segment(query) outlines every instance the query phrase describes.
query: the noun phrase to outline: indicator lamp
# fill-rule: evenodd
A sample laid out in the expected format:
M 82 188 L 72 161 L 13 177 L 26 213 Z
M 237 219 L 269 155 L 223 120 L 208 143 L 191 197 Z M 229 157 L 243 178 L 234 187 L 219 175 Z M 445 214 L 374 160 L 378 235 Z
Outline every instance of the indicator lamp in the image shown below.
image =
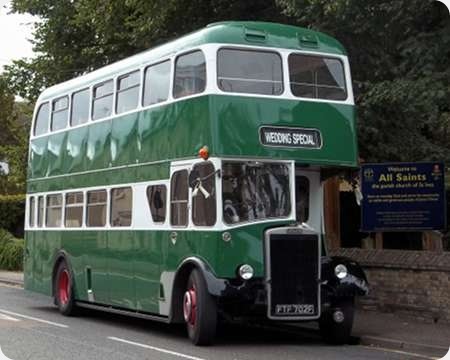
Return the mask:
M 207 146 L 206 145 L 204 146 L 200 149 L 198 153 L 199 157 L 200 157 L 205 160 L 207 160 L 209 157 L 209 150 Z

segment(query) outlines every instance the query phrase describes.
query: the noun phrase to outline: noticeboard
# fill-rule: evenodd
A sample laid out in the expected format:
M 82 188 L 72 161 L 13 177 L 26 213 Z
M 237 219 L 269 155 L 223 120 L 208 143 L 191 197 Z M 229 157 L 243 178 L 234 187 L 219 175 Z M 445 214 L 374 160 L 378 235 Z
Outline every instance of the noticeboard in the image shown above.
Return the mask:
M 446 226 L 446 208 L 445 195 L 444 164 L 440 162 L 428 163 L 399 163 L 365 164 L 361 167 L 361 188 L 363 196 L 361 205 L 362 215 L 361 230 L 365 232 L 378 231 L 404 231 L 443 230 Z

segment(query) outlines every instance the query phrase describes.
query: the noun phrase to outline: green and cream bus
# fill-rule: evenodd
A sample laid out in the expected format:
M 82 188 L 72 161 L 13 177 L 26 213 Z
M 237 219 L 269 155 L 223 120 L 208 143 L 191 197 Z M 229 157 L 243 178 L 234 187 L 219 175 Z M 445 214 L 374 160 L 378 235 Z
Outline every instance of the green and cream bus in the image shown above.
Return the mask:
M 188 335 L 195 345 L 213 342 L 218 321 L 223 319 L 277 322 L 318 321 L 325 340 L 341 343 L 348 339 L 352 328 L 354 296 L 367 294 L 368 284 L 362 269 L 350 259 L 327 257 L 323 220 L 323 182 L 328 176 L 353 171 L 357 165 L 355 110 L 348 59 L 344 49 L 335 39 L 320 33 L 296 27 L 263 22 L 224 22 L 211 25 L 201 30 L 45 90 L 37 101 L 30 138 L 26 220 L 25 289 L 52 296 L 62 315 L 70 315 L 80 308 L 97 309 L 173 323 L 186 323 Z

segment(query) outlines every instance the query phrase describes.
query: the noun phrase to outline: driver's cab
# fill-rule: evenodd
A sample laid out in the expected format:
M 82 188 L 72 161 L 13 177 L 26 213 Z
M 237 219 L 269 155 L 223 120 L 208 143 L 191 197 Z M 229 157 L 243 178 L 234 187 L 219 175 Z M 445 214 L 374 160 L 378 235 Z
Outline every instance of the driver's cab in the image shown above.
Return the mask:
M 271 222 L 285 220 L 302 224 L 317 233 L 323 232 L 321 222 L 323 198 L 322 187 L 320 181 L 320 169 L 295 165 L 294 161 L 277 161 L 273 160 L 263 161 L 210 158 L 206 161 L 202 159 L 172 163 L 169 196 L 169 218 L 170 227 L 179 228 L 205 229 L 213 227 L 223 229 L 261 222 Z

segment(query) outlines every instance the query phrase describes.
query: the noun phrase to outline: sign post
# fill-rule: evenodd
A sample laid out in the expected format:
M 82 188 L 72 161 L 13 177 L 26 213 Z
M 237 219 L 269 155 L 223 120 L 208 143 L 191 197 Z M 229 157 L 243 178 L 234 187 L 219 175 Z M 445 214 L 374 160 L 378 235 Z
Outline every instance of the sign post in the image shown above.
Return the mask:
M 361 188 L 363 193 L 361 230 L 365 232 L 396 231 L 415 231 L 442 230 L 446 228 L 446 214 L 444 168 L 444 164 L 440 162 L 432 162 L 428 163 L 402 163 L 364 164 L 361 169 Z

